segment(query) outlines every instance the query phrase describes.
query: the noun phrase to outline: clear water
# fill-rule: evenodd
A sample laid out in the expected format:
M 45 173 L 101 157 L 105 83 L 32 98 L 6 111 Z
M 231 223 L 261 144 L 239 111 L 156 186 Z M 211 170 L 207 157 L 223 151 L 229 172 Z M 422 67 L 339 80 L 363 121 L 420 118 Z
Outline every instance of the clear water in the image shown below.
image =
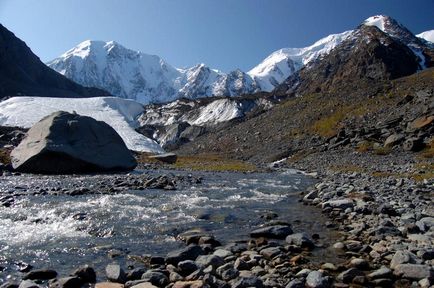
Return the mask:
M 260 216 L 268 212 L 276 212 L 280 219 L 292 223 L 293 230 L 320 234 L 323 239 L 334 237 L 324 227 L 324 219 L 319 210 L 298 203 L 300 193 L 313 183 L 311 179 L 301 174 L 289 173 L 197 173 L 193 175 L 203 177 L 203 183 L 190 186 L 181 186 L 176 191 L 156 190 L 130 191 L 119 194 L 106 194 L 75 196 L 59 195 L 34 196 L 26 191 L 12 207 L 0 207 L 0 264 L 5 270 L 0 273 L 0 279 L 20 276 L 15 263 L 24 262 L 29 263 L 36 268 L 53 268 L 62 275 L 68 275 L 74 268 L 84 264 L 92 265 L 101 276 L 105 265 L 112 261 L 107 255 L 109 250 L 116 249 L 131 255 L 141 255 L 148 254 L 164 256 L 169 251 L 183 246 L 175 237 L 180 233 L 193 228 L 200 228 L 213 234 L 223 243 L 233 240 L 248 239 L 248 232 L 265 221 Z M 39 176 L 23 175 L 1 178 L 0 191 L 2 195 L 25 188 L 30 191 L 35 187 L 45 187 L 56 184 L 67 187 L 79 184 L 90 186 L 94 180 L 109 176 Z M 180 174 L 185 172 L 163 172 Z

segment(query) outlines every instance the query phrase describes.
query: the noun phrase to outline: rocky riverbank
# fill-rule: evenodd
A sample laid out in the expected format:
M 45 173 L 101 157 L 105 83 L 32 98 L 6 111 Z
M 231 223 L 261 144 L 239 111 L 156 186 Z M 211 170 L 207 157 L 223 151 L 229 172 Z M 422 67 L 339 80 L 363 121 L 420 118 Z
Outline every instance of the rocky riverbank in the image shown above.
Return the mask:
M 341 149 L 337 150 L 311 154 L 301 160 L 292 161 L 291 166 L 308 171 L 321 171 L 317 177 L 321 180 L 304 195 L 303 203 L 318 206 L 333 222 L 329 225 L 344 233 L 342 241 L 334 244 L 335 248 L 344 250 L 352 268 L 342 274 L 335 280 L 370 287 L 432 287 L 434 274 L 433 268 L 434 260 L 434 191 L 433 162 L 431 158 L 427 159 L 416 158 L 414 154 L 394 151 L 386 155 L 356 152 L 351 149 Z
M 102 288 L 109 287 L 269 287 L 429 287 L 433 284 L 434 242 L 434 223 L 433 190 L 434 180 L 430 176 L 431 162 L 416 161 L 412 154 L 403 153 L 384 155 L 354 152 L 351 148 L 308 155 L 301 160 L 279 165 L 298 168 L 315 174 L 320 181 L 301 195 L 303 204 L 317 206 L 331 220 L 325 224 L 329 229 L 337 231 L 342 235 L 334 242 L 327 242 L 318 234 L 293 231 L 292 223 L 286 223 L 274 213 L 264 214 L 264 224 L 251 231 L 250 240 L 220 243 L 218 235 L 207 232 L 194 230 L 178 235 L 177 239 L 185 242 L 184 248 L 168 253 L 165 257 L 150 255 L 137 257 L 126 263 L 113 258 L 113 263 L 107 266 L 104 274 L 95 271 L 88 266 L 81 267 L 69 275 L 59 275 L 53 270 L 33 270 L 23 275 L 21 284 L 6 283 L 1 287 L 67 287 L 94 286 Z M 175 179 L 151 176 L 125 175 L 115 177 L 108 183 L 95 184 L 97 188 L 122 187 L 126 189 L 143 189 L 152 186 L 144 183 L 164 183 L 153 188 L 173 189 L 176 183 L 197 183 L 201 180 L 196 178 Z M 318 259 L 318 251 L 337 256 L 333 258 Z M 79 187 L 71 188 L 64 191 L 80 191 Z M 59 193 L 54 186 L 50 193 Z

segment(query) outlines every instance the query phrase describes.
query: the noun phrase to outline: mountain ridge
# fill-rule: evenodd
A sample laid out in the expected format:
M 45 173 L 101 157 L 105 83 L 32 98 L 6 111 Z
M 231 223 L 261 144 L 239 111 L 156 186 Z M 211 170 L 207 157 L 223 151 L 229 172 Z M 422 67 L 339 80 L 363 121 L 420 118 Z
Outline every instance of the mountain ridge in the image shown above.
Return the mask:
M 87 86 L 95 86 L 109 90 L 112 94 L 124 98 L 129 98 L 145 104 L 152 103 L 166 103 L 182 98 L 194 99 L 213 96 L 236 96 L 264 91 L 270 92 L 280 85 L 289 77 L 306 65 L 329 53 L 338 45 L 352 36 L 357 29 L 329 35 L 320 39 L 311 45 L 303 48 L 282 48 L 272 53 L 252 69 L 246 72 L 239 69 L 225 73 L 211 68 L 203 64 L 198 64 L 189 68 L 175 68 L 157 55 L 150 55 L 128 49 L 116 42 L 85 41 L 53 60 L 47 63 L 50 67 L 77 82 Z M 426 60 L 423 40 L 415 36 L 404 26 L 392 18 L 384 15 L 376 15 L 366 19 L 359 25 L 375 26 L 382 31 L 399 40 L 411 48 L 420 59 L 421 70 L 432 65 L 432 60 Z M 434 58 L 429 55 L 428 59 Z
M 97 96 L 110 95 L 108 92 L 100 89 L 84 87 L 74 82 L 57 72 L 52 70 L 43 63 L 40 60 L 23 41 L 18 38 L 4 26 L 0 24 L 0 98 L 11 96 L 28 95 L 42 96 L 63 97 L 93 97 Z

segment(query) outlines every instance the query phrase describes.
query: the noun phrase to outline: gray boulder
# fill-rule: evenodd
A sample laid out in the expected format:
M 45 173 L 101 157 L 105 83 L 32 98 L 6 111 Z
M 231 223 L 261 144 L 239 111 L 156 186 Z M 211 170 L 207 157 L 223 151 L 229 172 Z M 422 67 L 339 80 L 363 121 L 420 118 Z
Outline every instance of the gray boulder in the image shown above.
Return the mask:
M 83 173 L 92 172 L 115 171 L 131 170 L 135 168 L 137 163 L 121 138 L 113 128 L 104 122 L 96 120 L 90 117 L 59 111 L 44 118 L 35 124 L 28 132 L 27 136 L 11 153 L 13 168 L 18 171 L 31 173 L 54 174 Z
M 155 155 L 148 157 L 151 159 L 158 160 L 158 161 L 170 164 L 172 164 L 176 163 L 177 159 L 177 155 L 173 153 L 167 153 L 163 154 Z

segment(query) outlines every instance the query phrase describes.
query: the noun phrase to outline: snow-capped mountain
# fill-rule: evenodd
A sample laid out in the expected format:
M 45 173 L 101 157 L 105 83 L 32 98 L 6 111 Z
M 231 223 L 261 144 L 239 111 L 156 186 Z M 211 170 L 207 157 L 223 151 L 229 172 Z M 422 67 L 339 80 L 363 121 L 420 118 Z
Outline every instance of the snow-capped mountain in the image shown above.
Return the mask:
M 56 59 L 48 63 L 50 67 L 71 79 L 85 86 L 91 86 L 104 89 L 119 97 L 132 99 L 145 104 L 152 103 L 165 103 L 181 98 L 197 99 L 202 97 L 217 96 L 235 96 L 262 91 L 270 92 L 303 67 L 326 55 L 344 41 L 353 36 L 356 29 L 337 34 L 333 34 L 321 39 L 310 46 L 302 48 L 285 48 L 275 51 L 247 73 L 237 70 L 227 73 L 212 69 L 203 64 L 198 65 L 185 69 L 179 69 L 172 66 L 159 57 L 130 50 L 115 42 L 85 41 Z M 385 33 L 408 46 L 419 59 L 421 69 L 427 67 L 431 60 L 426 58 L 425 41 L 417 37 L 406 28 L 395 20 L 387 16 L 379 15 L 367 18 L 361 25 L 375 26 Z M 421 36 L 429 37 L 431 30 Z
M 180 89 L 183 76 L 181 72 L 174 68 L 159 57 L 138 52 L 127 49 L 115 42 L 89 41 L 84 41 L 74 48 L 68 51 L 60 57 L 48 63 L 50 67 L 76 82 L 89 87 L 104 87 L 114 95 L 124 98 L 129 98 L 143 103 L 175 100 L 177 91 Z
M 333 34 L 323 38 L 316 42 L 312 45 L 304 48 L 284 48 L 274 52 L 259 64 L 248 72 L 248 73 L 258 84 L 262 91 L 271 91 L 294 73 L 310 62 L 328 53 L 339 44 L 346 39 L 352 34 L 352 30 L 337 34 Z
M 433 43 L 434 43 L 434 30 L 428 30 L 430 31 L 426 31 L 416 35 L 418 37 L 425 40 L 430 42 Z
M 72 98 L 31 97 L 26 96 L 14 97 L 0 103 L 0 126 L 11 126 L 16 127 L 29 128 L 44 117 L 58 111 L 76 112 L 81 115 L 93 117 L 97 120 L 105 122 L 114 128 L 124 141 L 128 148 L 135 151 L 141 151 L 159 153 L 165 152 L 160 145 L 154 141 L 136 132 L 135 129 L 140 125 L 137 118 L 144 111 L 144 107 L 141 104 L 131 100 L 121 99 L 117 97 Z
M 426 67 L 427 60 L 423 50 L 424 46 L 423 42 L 405 27 L 394 19 L 388 16 L 382 15 L 377 15 L 367 18 L 363 23 L 363 25 L 371 26 L 375 26 L 385 33 L 392 37 L 392 38 L 397 39 L 402 43 L 408 46 L 419 59 L 419 63 L 422 69 Z
M 192 99 L 209 96 L 231 96 L 254 92 L 256 87 L 252 80 L 245 74 L 240 71 L 236 71 L 226 74 L 208 67 L 202 64 L 186 69 L 176 69 L 158 56 L 146 54 L 128 49 L 113 41 L 109 42 L 87 40 L 81 43 L 58 58 L 51 61 L 47 65 L 74 81 L 90 87 L 102 87 L 117 96 L 124 98 L 129 98 L 145 104 L 154 103 L 169 102 L 184 97 Z
M 326 55 L 344 41 L 354 36 L 356 29 L 337 34 L 330 35 L 319 40 L 312 45 L 304 48 L 285 48 L 275 51 L 258 65 L 247 73 L 256 81 L 258 86 L 264 91 L 271 91 L 290 76 L 303 67 L 322 56 Z M 420 59 L 421 68 L 425 67 L 425 58 L 420 40 L 405 27 L 395 20 L 388 16 L 382 15 L 378 15 L 367 18 L 361 25 L 375 26 L 385 33 L 394 38 L 399 40 L 410 48 Z M 420 38 L 429 37 L 433 31 L 428 31 Z

